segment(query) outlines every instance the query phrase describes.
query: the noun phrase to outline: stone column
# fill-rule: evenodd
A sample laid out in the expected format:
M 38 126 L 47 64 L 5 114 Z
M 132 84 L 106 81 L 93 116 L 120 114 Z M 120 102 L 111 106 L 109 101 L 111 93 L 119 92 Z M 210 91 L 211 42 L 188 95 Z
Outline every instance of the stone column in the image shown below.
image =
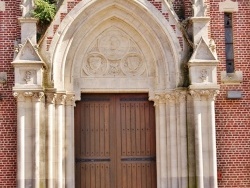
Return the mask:
M 32 113 L 33 111 L 33 107 L 32 100 L 33 92 L 24 92 L 23 94 L 25 97 L 25 101 L 24 105 L 21 110 L 21 111 L 25 111 L 24 118 L 25 119 L 24 134 L 25 144 L 24 142 L 25 152 L 25 178 L 25 187 L 34 187 L 35 183 L 34 178 L 35 180 L 34 171 L 35 162 L 34 155 L 36 143 L 34 141 L 35 128 L 33 124 L 34 123 L 33 120 L 34 118 Z
M 173 92 L 170 93 L 165 95 L 166 99 L 166 108 L 168 113 L 166 114 L 167 120 L 167 147 L 168 168 L 168 172 L 169 172 L 168 176 L 169 176 L 168 180 L 169 180 L 168 184 L 170 188 L 174 187 L 178 187 L 178 169 L 177 162 L 178 158 L 177 153 L 177 131 L 176 112 L 175 93 Z
M 57 160 L 57 183 L 56 187 L 61 188 L 65 187 L 65 103 L 66 95 L 61 93 L 59 93 L 57 94 L 56 103 L 56 109 L 57 127 L 56 131 L 57 133 L 57 146 L 56 144 L 57 150 L 57 156 L 56 154 Z
M 48 182 L 47 186 L 49 187 L 47 188 L 52 188 L 54 187 L 55 179 L 56 179 L 55 174 L 55 158 L 54 154 L 56 150 L 55 147 L 55 125 L 56 117 L 55 108 L 55 104 L 56 94 L 54 93 L 47 93 L 46 96 L 46 102 L 47 120 L 47 171 L 48 177 L 47 175 Z
M 187 117 L 186 119 L 187 109 L 186 111 L 187 105 L 186 106 L 187 100 L 186 102 L 187 98 L 186 99 L 187 92 L 185 91 L 177 91 L 176 94 L 176 99 L 177 107 L 176 111 L 177 115 L 177 135 L 178 155 L 178 175 L 179 181 L 178 179 L 179 184 L 179 188 L 187 188 L 188 186 L 188 172 L 187 163 L 188 165 L 187 158 Z
M 155 102 L 156 122 L 156 139 L 157 167 L 157 187 L 160 188 L 167 188 L 168 179 L 167 166 L 167 145 L 166 141 L 167 135 L 166 124 L 166 120 L 165 101 L 165 94 L 157 94 L 155 97 Z
M 216 90 L 191 90 L 190 93 L 193 97 L 194 109 L 195 136 L 195 146 L 196 164 L 196 168 L 197 188 L 217 188 L 217 176 L 216 149 L 215 126 L 214 98 L 216 94 Z
M 17 187 L 20 188 L 25 188 L 25 108 L 24 110 L 25 102 L 25 98 L 23 94 L 18 92 L 14 92 L 13 94 L 17 101 Z
M 33 114 L 31 113 L 34 117 L 33 121 L 34 131 L 34 136 L 33 143 L 35 144 L 34 151 L 34 165 L 33 169 L 34 175 L 34 188 L 46 187 L 44 186 L 46 185 L 45 178 L 45 128 L 41 121 L 42 109 L 42 103 L 44 104 L 42 100 L 44 99 L 44 93 L 42 92 L 37 92 L 33 94 L 32 98 Z
M 200 94 L 194 91 L 192 91 L 190 92 L 193 97 L 194 109 L 194 115 L 195 133 L 195 151 L 196 169 L 196 174 L 197 188 L 204 188 L 203 175 L 203 163 L 202 146 L 202 142 L 201 117 L 201 106 L 200 104 L 201 98 Z
M 66 101 L 66 130 L 65 135 L 66 139 L 66 146 L 65 144 L 66 150 L 65 156 L 66 158 L 66 167 L 65 171 L 66 179 L 66 188 L 70 188 L 75 186 L 75 162 L 74 139 L 74 104 L 75 106 L 74 94 L 67 94 Z
M 209 147 L 210 145 L 209 152 L 210 150 L 209 156 L 210 162 L 209 160 L 210 170 L 209 177 L 210 187 L 216 188 L 218 187 L 217 176 L 217 166 L 216 147 L 216 135 L 215 116 L 215 97 L 218 93 L 218 91 L 210 91 L 212 92 L 209 92 L 207 103 L 208 101 L 208 114 L 210 114 L 210 118 L 208 122 L 209 126 L 208 128 L 209 142 Z

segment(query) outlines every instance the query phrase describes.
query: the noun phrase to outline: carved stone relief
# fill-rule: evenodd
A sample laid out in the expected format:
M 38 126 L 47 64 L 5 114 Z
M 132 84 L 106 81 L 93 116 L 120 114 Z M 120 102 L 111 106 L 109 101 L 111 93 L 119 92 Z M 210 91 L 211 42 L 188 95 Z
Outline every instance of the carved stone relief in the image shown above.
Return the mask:
M 140 49 L 136 43 L 124 32 L 117 28 L 112 27 L 101 34 L 90 46 L 83 60 L 82 67 L 82 72 L 81 76 L 84 77 L 94 76 L 101 77 L 112 77 L 141 76 L 146 76 L 145 69 L 146 71 L 145 59 Z
M 20 70 L 20 75 L 23 75 L 23 80 L 25 84 L 37 84 L 36 71 L 37 70 Z M 22 84 L 23 82 L 21 81 L 20 83 Z

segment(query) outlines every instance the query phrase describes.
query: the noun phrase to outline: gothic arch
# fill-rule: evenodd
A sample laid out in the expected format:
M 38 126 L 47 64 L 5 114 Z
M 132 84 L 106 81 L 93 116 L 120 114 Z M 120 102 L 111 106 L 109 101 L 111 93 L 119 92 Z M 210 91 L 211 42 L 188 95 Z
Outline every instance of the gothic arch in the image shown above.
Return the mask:
M 178 86 L 180 79 L 180 70 L 181 56 L 183 52 L 180 46 L 176 33 L 160 12 L 152 5 L 147 1 L 137 0 L 139 1 L 123 1 L 119 0 L 95 1 L 87 0 L 79 3 L 64 19 L 60 25 L 52 41 L 49 51 L 53 68 L 54 87 L 61 91 L 66 91 L 75 92 L 78 99 L 82 89 L 95 89 L 100 88 L 100 85 L 93 86 L 92 82 L 93 76 L 86 78 L 82 77 L 80 72 L 84 58 L 83 54 L 87 53 L 89 46 L 93 45 L 94 39 L 100 37 L 102 32 L 115 28 L 122 33 L 131 41 L 136 45 L 146 67 L 146 71 L 143 79 L 139 76 L 133 76 L 129 75 L 130 81 L 130 86 L 125 85 L 129 82 L 123 78 L 118 76 L 113 76 L 120 85 L 112 86 L 114 79 L 106 76 L 105 81 L 99 76 L 94 80 L 99 79 L 100 84 L 105 83 L 102 92 L 106 89 L 115 91 L 116 90 L 133 91 L 139 90 L 149 92 L 153 90 L 164 90 L 173 89 Z M 129 54 L 122 54 L 125 56 Z

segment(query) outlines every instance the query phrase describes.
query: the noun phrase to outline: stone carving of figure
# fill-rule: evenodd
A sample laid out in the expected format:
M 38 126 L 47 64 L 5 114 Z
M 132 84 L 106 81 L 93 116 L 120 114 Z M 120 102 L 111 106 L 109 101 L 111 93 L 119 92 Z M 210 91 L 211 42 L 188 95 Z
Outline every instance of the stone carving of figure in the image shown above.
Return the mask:
M 31 11 L 33 10 L 35 3 L 34 5 L 34 0 L 22 0 L 21 5 L 22 17 L 31 17 Z

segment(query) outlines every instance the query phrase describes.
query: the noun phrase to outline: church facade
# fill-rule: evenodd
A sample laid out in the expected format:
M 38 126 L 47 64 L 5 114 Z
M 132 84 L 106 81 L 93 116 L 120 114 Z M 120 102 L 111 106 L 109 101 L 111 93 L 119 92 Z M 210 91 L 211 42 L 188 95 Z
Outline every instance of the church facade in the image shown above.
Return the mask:
M 249 166 L 250 116 L 249 109 L 249 84 L 248 77 L 250 72 L 248 62 L 250 58 L 248 41 L 250 37 L 249 32 L 250 3 L 246 0 L 148 0 L 63 0 L 54 19 L 41 39 L 37 41 L 37 20 L 30 15 L 34 7 L 34 2 L 29 0 L 17 1 L 6 0 L 0 2 L 1 31 L 0 46 L 1 55 L 0 60 L 0 114 L 1 139 L 0 184 L 4 187 L 49 187 L 77 187 L 81 188 L 98 187 L 114 188 L 118 187 L 137 188 L 187 188 L 250 187 Z

